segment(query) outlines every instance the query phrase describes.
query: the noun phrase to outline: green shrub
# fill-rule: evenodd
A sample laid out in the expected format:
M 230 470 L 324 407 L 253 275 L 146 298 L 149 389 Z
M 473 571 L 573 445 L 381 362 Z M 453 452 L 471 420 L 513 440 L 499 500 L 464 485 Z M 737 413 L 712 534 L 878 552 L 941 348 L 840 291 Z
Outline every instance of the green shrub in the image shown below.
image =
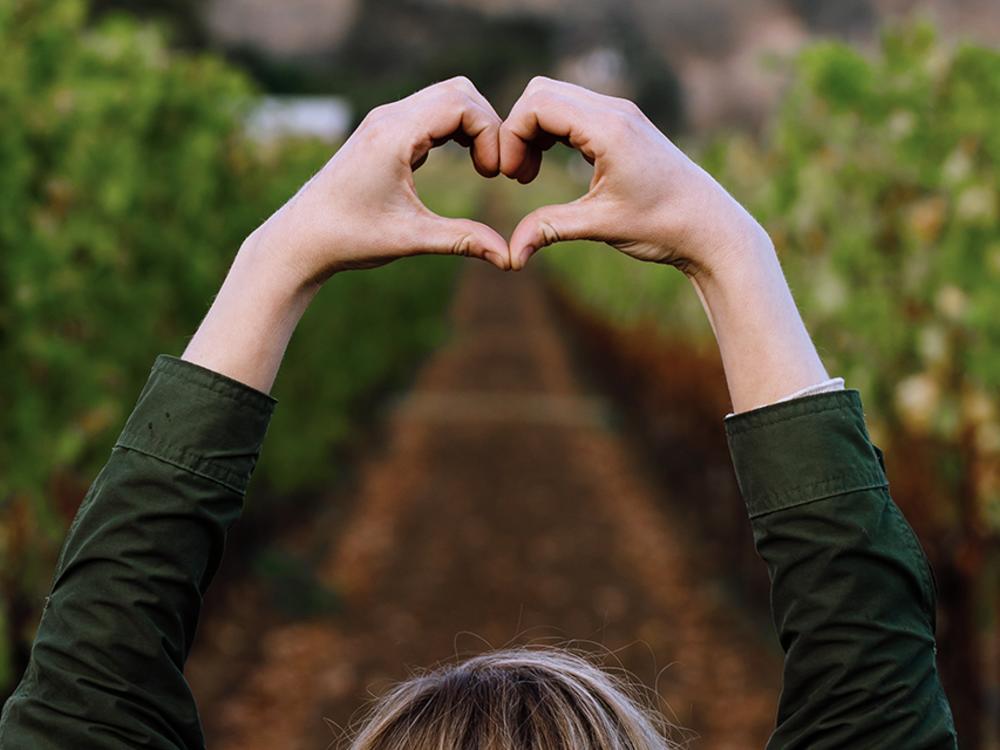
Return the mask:
M 243 238 L 329 157 L 329 146 L 306 141 L 262 147 L 245 139 L 242 122 L 256 95 L 243 76 L 212 57 L 182 54 L 168 48 L 158 28 L 113 18 L 88 27 L 86 8 L 80 0 L 15 0 L 0 4 L 0 47 L 3 59 L 0 93 L 0 365 L 2 372 L 0 452 L 0 693 L 10 686 L 24 660 L 61 537 L 88 483 L 105 459 L 158 352 L 179 354 L 205 312 Z M 323 291 L 303 322 L 274 391 L 280 402 L 255 485 L 287 492 L 320 487 L 333 476 L 331 450 L 348 438 L 358 402 L 404 372 L 441 336 L 454 265 L 441 259 L 339 277 Z
M 774 238 L 805 316 L 830 366 L 863 391 L 876 416 L 875 427 L 887 440 L 901 431 L 961 447 L 962 479 L 972 482 L 980 523 L 1000 534 L 1000 183 L 1000 52 L 973 46 L 950 48 L 938 44 L 930 26 L 912 26 L 886 34 L 880 56 L 872 61 L 839 44 L 820 44 L 801 56 L 799 82 L 788 98 L 767 144 L 761 148 L 735 139 L 719 147 L 716 163 L 720 174 L 766 223 Z
M 769 229 L 804 317 L 829 370 L 863 392 L 875 441 L 887 448 L 894 493 L 920 534 L 938 574 L 940 662 L 961 734 L 969 747 L 986 746 L 999 729 L 990 721 L 989 698 L 999 690 L 993 665 L 1000 636 L 1000 235 L 1000 51 L 972 46 L 949 47 L 938 42 L 930 26 L 910 25 L 886 33 L 879 55 L 866 56 L 840 43 L 817 43 L 797 60 L 793 85 L 763 138 L 721 137 L 703 151 L 701 160 Z M 646 269 L 612 252 L 575 249 L 548 253 L 555 276 L 581 299 L 626 326 L 646 318 L 702 347 L 710 344 L 710 332 L 687 281 L 669 269 Z
M 974 481 L 979 524 L 1000 534 L 1000 191 L 1000 52 L 973 46 L 951 48 L 938 44 L 930 27 L 917 25 L 886 33 L 880 56 L 871 59 L 840 43 L 820 43 L 806 50 L 798 60 L 796 81 L 762 142 L 741 136 L 719 139 L 704 151 L 701 161 L 765 224 L 774 239 L 796 298 L 830 369 L 864 392 L 880 439 L 904 432 L 964 447 L 962 477 Z M 550 253 L 548 262 L 560 279 L 590 303 L 625 324 L 653 317 L 701 342 L 711 332 L 686 281 L 672 270 L 640 268 L 611 252 L 580 252 L 567 249 Z

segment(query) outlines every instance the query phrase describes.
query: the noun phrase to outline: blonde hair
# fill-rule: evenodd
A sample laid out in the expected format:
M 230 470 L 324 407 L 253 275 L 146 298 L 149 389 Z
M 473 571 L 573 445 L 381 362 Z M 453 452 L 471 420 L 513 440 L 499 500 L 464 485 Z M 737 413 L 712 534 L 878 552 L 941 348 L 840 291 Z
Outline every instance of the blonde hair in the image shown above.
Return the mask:
M 666 736 L 667 723 L 640 704 L 634 686 L 607 673 L 585 659 L 567 650 L 529 648 L 492 652 L 409 679 L 377 701 L 349 746 L 353 750 L 667 750 L 672 747 Z

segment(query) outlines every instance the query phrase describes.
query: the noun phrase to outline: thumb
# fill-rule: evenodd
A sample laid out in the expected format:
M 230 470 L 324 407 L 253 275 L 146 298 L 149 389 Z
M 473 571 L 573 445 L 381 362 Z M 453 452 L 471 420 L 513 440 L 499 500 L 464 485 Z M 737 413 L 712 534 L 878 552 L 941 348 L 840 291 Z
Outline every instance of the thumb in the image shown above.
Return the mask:
M 603 233 L 598 230 L 598 216 L 595 212 L 595 206 L 584 197 L 570 203 L 546 206 L 533 211 L 520 221 L 512 235 L 509 246 L 511 266 L 514 270 L 522 270 L 530 257 L 541 248 L 561 241 L 582 239 L 603 240 Z
M 510 270 L 511 266 L 509 250 L 506 240 L 490 227 L 472 220 L 447 218 L 428 212 L 421 221 L 418 230 L 420 253 L 461 255 L 480 258 L 489 262 L 502 270 Z

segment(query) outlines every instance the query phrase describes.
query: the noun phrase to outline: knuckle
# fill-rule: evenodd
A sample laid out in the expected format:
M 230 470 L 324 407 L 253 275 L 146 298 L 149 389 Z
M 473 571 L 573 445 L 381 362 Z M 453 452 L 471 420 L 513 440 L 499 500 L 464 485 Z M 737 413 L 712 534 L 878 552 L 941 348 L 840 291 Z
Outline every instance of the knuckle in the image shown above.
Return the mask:
M 466 91 L 471 90 L 475 88 L 470 78 L 464 75 L 457 75 L 446 81 L 447 84 L 453 87 Z
M 630 117 L 639 117 L 643 116 L 642 110 L 640 108 L 633 100 L 626 98 L 617 98 L 617 103 L 621 111 Z
M 470 79 L 464 76 L 457 76 L 441 82 L 430 87 L 430 91 L 439 97 L 441 101 L 451 103 L 469 100 L 475 92 L 475 88 Z
M 610 115 L 607 122 L 607 128 L 617 133 L 621 133 L 630 131 L 636 126 L 638 119 L 636 115 L 639 108 L 631 109 L 623 107 L 611 111 Z
M 469 93 L 462 87 L 454 85 L 446 82 L 439 91 L 439 101 L 442 105 L 451 106 L 465 105 L 470 99 Z
M 389 104 L 384 104 L 376 107 L 369 111 L 363 119 L 361 124 L 365 129 L 376 131 L 383 129 L 385 124 L 391 118 L 391 109 Z
M 473 244 L 472 235 L 465 233 L 456 239 L 452 248 L 452 254 L 460 256 L 467 257 L 472 254 Z
M 428 91 L 428 95 L 424 101 L 425 107 L 432 107 L 446 105 L 454 101 L 456 97 L 457 92 L 445 85 L 440 85 Z
M 560 235 L 558 231 L 549 220 L 541 219 L 539 222 L 539 230 L 545 245 L 551 245 L 560 242 Z
M 549 91 L 542 89 L 535 89 L 526 93 L 525 100 L 529 105 L 537 107 L 543 105 L 551 99 L 551 95 Z

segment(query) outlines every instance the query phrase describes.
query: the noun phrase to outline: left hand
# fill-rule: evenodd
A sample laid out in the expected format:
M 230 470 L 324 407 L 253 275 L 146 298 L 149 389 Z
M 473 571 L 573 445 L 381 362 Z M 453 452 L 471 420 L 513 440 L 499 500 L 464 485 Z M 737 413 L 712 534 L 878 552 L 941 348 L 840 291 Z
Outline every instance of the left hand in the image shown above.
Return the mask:
M 269 255 L 303 284 L 318 284 L 337 271 L 376 267 L 401 257 L 427 253 L 466 255 L 484 259 L 504 270 L 511 268 L 507 241 L 491 228 L 476 221 L 440 217 L 429 210 L 417 196 L 412 172 L 424 162 L 430 150 L 452 139 L 470 148 L 474 166 L 481 175 L 491 177 L 499 174 L 499 115 L 466 77 L 458 77 L 423 89 L 406 98 L 372 110 L 336 154 L 303 188 L 249 237 L 245 244 Z
M 543 151 L 560 140 L 577 150 L 595 167 L 589 192 L 571 203 L 541 207 L 522 219 L 509 242 L 513 267 L 519 270 L 539 248 L 564 240 L 586 239 L 607 242 L 625 254 L 640 260 L 675 265 L 690 276 L 709 273 L 753 257 L 752 251 L 763 245 L 766 257 L 770 242 L 757 222 L 706 172 L 674 145 L 631 101 L 599 94 L 566 82 L 539 77 L 532 80 L 500 129 L 501 169 L 505 175 L 526 184 L 538 176 Z

